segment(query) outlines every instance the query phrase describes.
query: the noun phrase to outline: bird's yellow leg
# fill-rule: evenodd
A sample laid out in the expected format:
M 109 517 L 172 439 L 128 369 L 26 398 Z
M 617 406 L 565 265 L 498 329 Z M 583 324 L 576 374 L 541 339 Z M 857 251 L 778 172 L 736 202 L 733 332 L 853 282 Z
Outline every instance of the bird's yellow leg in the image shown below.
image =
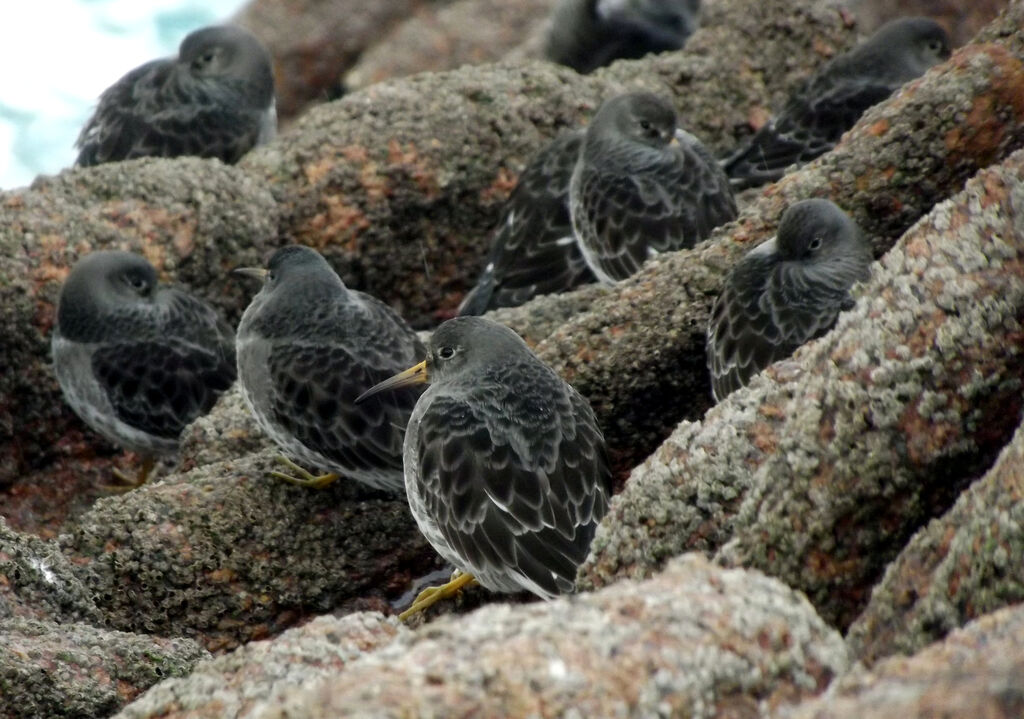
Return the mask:
M 112 471 L 112 475 L 122 484 L 116 485 L 103 485 L 103 489 L 111 491 L 128 491 L 139 487 L 146 483 L 156 463 L 155 457 L 146 456 L 143 457 L 141 466 L 137 475 L 133 478 L 115 467 Z
M 408 609 L 399 614 L 399 619 L 404 621 L 413 615 L 422 611 L 431 606 L 438 601 L 455 596 L 464 588 L 477 583 L 473 575 L 456 570 L 449 582 L 443 585 L 427 588 L 420 593 Z
M 341 477 L 337 474 L 331 473 L 320 475 L 314 475 L 281 454 L 274 458 L 279 463 L 285 465 L 293 474 L 273 471 L 269 473 L 273 477 L 295 485 L 319 489 L 326 487 Z

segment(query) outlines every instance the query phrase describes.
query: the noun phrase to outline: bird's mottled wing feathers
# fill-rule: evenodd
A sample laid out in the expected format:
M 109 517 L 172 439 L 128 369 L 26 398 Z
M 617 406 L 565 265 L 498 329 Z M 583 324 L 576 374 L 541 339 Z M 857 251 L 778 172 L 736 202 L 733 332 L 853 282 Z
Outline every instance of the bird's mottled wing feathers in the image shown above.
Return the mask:
M 221 352 L 172 336 L 104 344 L 95 351 L 92 358 L 93 372 L 111 403 L 119 419 L 154 436 L 175 438 L 187 424 L 211 409 L 218 396 L 230 386 L 235 378 L 234 354 L 227 357 Z
M 413 364 L 427 353 L 422 344 L 387 305 L 364 293 L 352 291 L 350 299 L 338 296 L 333 303 L 325 299 L 307 319 L 320 330 L 308 339 L 289 336 L 274 343 L 268 359 L 274 420 L 305 446 L 345 467 L 368 470 L 387 468 L 402 470 L 402 433 L 395 428 L 405 428 L 420 391 L 407 389 L 375 395 L 356 405 L 355 400 L 363 391 Z M 360 303 L 361 311 L 354 310 L 353 302 Z
M 504 567 L 510 586 L 533 587 L 550 596 L 573 590 L 576 570 L 585 557 L 597 522 L 607 509 L 609 472 L 602 441 L 586 402 L 574 394 L 560 396 L 555 402 L 546 431 L 528 433 L 535 440 L 527 453 L 515 442 L 516 429 L 504 425 L 505 417 L 485 416 L 478 406 L 444 395 L 437 396 L 421 418 L 418 445 L 419 474 L 427 510 L 454 551 L 467 562 L 471 570 L 485 575 Z M 577 421 L 575 413 L 590 420 Z
M 340 344 L 327 348 L 320 342 L 312 343 L 294 340 L 276 343 L 269 356 L 268 367 L 271 379 L 271 409 L 274 421 L 304 445 L 344 467 L 373 471 L 384 467 L 401 471 L 401 433 L 394 430 L 406 426 L 418 393 L 408 390 L 376 395 L 357 405 L 355 400 L 364 391 L 395 372 L 371 368 L 347 347 Z
M 573 209 L 580 241 L 586 246 L 588 258 L 613 280 L 621 280 L 635 273 L 653 253 L 689 248 L 708 235 L 713 228 L 735 217 L 736 207 L 727 179 L 715 163 L 691 147 L 681 144 L 670 162 L 663 162 L 637 173 L 605 172 L 599 168 L 583 167 L 579 174 L 578 202 Z
M 849 299 L 848 292 L 829 290 L 820 285 L 806 282 L 799 267 L 774 264 L 770 259 L 747 256 L 733 272 L 713 306 L 707 334 L 707 358 L 715 399 L 719 401 L 733 391 L 747 384 L 752 376 L 774 362 L 789 356 L 802 344 L 825 333 L 834 323 Z
M 520 305 L 537 295 L 565 291 L 596 279 L 586 264 L 574 239 L 568 205 L 569 185 L 583 136 L 582 130 L 561 135 L 537 155 L 520 176 L 516 187 L 504 207 L 483 274 L 460 308 L 460 315 L 478 315 L 495 308 Z
M 736 187 L 748 187 L 775 181 L 782 177 L 784 170 L 792 164 L 809 162 L 832 149 L 845 131 L 853 127 L 862 114 L 870 107 L 887 98 L 895 89 L 894 85 L 858 77 L 824 76 L 810 82 L 790 99 L 779 116 L 765 125 L 741 148 L 724 162 L 724 168 Z
M 150 62 L 130 72 L 104 92 L 94 113 L 83 129 L 75 145 L 81 150 L 75 164 L 85 166 L 149 156 L 170 157 L 189 155 L 218 158 L 226 162 L 234 162 L 255 144 L 262 128 L 264 112 L 251 108 L 244 100 L 245 89 L 222 79 L 215 83 L 197 81 L 181 74 L 173 61 L 164 59 Z

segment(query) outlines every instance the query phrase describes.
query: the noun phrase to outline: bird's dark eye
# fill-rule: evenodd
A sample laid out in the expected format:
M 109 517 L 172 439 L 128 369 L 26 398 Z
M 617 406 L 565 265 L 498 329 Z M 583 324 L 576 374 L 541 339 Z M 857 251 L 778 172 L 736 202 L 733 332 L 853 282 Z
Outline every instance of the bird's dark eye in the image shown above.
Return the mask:
M 132 289 L 140 293 L 147 289 L 148 284 L 145 279 L 145 278 L 139 275 L 129 275 L 127 278 L 127 282 Z
M 267 281 L 272 281 L 276 279 L 276 273 L 273 271 L 269 271 L 266 276 Z
M 822 237 L 816 237 L 808 244 L 808 249 L 813 252 L 819 250 L 822 245 Z
M 647 120 L 641 120 L 640 125 L 643 130 L 648 131 L 651 129 L 651 123 Z
M 446 360 L 451 359 L 456 354 L 456 350 L 450 346 L 444 346 L 438 349 L 437 355 L 439 359 Z

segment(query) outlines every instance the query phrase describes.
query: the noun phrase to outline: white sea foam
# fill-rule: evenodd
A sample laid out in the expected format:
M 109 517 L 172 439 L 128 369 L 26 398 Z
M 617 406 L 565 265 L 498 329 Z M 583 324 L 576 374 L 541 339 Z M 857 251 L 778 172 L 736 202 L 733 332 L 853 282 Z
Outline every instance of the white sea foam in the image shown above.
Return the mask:
M 9 3 L 0 28 L 0 190 L 27 185 L 38 173 L 53 174 L 73 163 L 76 154 L 73 145 L 79 131 L 92 110 L 100 93 L 126 72 L 148 60 L 175 53 L 182 38 L 191 30 L 227 19 L 243 5 L 245 0 L 47 0 L 40 2 Z

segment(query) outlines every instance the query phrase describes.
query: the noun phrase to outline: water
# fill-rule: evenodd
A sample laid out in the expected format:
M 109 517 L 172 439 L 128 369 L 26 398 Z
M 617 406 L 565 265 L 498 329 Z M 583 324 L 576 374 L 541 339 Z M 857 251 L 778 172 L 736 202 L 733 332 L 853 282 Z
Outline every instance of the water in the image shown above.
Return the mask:
M 197 28 L 226 20 L 244 5 L 244 0 L 36 0 L 25 2 L 7 1 L 0 29 L 0 190 L 28 185 L 38 173 L 53 174 L 70 165 L 77 155 L 72 145 L 102 91 L 134 67 L 157 57 L 174 55 L 183 36 Z

